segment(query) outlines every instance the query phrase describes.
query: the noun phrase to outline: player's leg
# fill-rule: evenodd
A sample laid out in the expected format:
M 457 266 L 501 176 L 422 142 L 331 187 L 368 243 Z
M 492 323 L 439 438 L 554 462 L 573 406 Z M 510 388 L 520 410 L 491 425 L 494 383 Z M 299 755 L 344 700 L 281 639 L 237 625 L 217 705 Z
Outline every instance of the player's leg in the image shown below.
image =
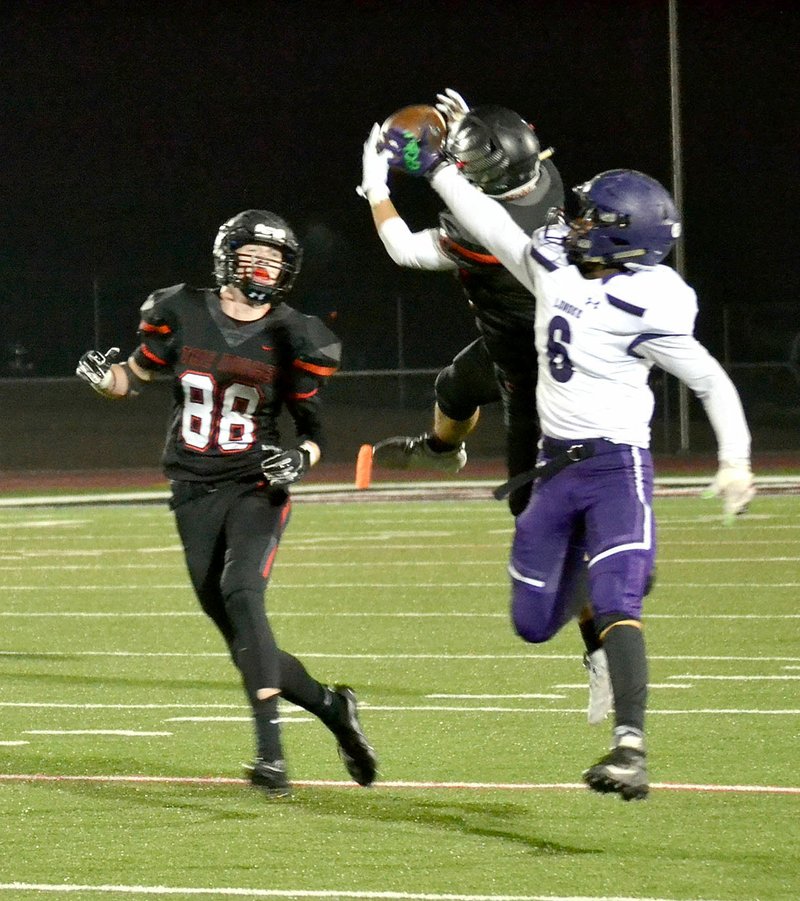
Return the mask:
M 377 443 L 373 448 L 373 461 L 375 465 L 398 469 L 428 469 L 456 473 L 465 465 L 467 458 L 464 442 L 479 420 L 480 406 L 499 400 L 499 390 L 494 377 L 494 370 L 483 340 L 479 338 L 462 350 L 447 367 L 440 371 L 435 382 L 435 401 L 432 431 L 415 436 L 395 436 Z
M 269 697 L 263 703 L 258 697 L 254 706 L 258 742 L 258 757 L 265 759 L 270 750 L 268 724 L 261 719 L 267 709 L 276 720 L 278 694 L 316 715 L 337 737 L 342 758 L 354 779 L 365 786 L 375 780 L 377 765 L 375 754 L 360 726 L 355 692 L 347 686 L 327 686 L 313 679 L 299 660 L 277 646 L 266 614 L 264 595 L 282 533 L 288 521 L 290 505 L 288 500 L 282 503 L 270 499 L 269 493 L 260 490 L 244 495 L 232 509 L 227 520 L 228 558 L 223 586 L 232 620 L 236 623 L 241 617 L 243 634 L 248 635 L 248 649 L 243 661 L 248 683 L 266 686 Z
M 539 430 L 535 396 L 536 384 L 536 373 L 530 369 L 512 370 L 496 365 L 495 370 L 501 397 L 506 435 L 506 459 L 509 478 L 533 469 L 537 461 Z M 511 492 L 508 498 L 510 512 L 516 517 L 523 511 L 529 500 L 533 485 L 532 481 Z
M 269 795 L 282 796 L 289 793 L 276 715 L 277 698 L 258 698 L 258 688 L 263 684 L 260 675 L 252 671 L 251 661 L 240 651 L 247 643 L 247 627 L 235 613 L 238 606 L 229 604 L 222 590 L 222 579 L 226 564 L 227 542 L 225 523 L 230 504 L 241 490 L 210 490 L 202 484 L 182 484 L 174 487 L 172 504 L 180 537 L 184 546 L 187 565 L 192 583 L 203 610 L 215 624 L 226 642 L 234 664 L 240 672 L 245 692 L 251 705 L 258 749 L 256 761 L 251 769 L 250 778 Z
M 246 693 L 252 709 L 256 748 L 255 762 L 247 769 L 251 782 L 272 797 L 288 795 L 290 791 L 284 759 L 278 715 L 278 700 L 280 693 L 280 659 L 278 646 L 266 614 L 264 594 L 280 539 L 289 517 L 291 506 L 286 494 L 239 487 L 227 490 L 228 508 L 225 522 L 226 560 L 221 585 L 226 611 L 232 626 L 235 661 L 241 671 Z
M 509 565 L 511 580 L 511 608 L 513 625 L 520 637 L 529 642 L 539 643 L 551 639 L 574 614 L 575 585 L 583 554 L 580 532 L 575 530 L 580 521 L 571 505 L 570 498 L 560 491 L 561 479 L 555 478 L 538 487 L 526 509 L 516 518 Z
M 646 651 L 641 622 L 642 603 L 655 558 L 655 532 L 652 514 L 653 473 L 649 452 L 634 448 L 623 448 L 615 454 L 590 459 L 581 464 L 594 469 L 594 475 L 588 482 L 593 493 L 587 515 L 587 546 L 589 557 L 590 588 L 598 635 L 606 654 L 615 703 L 615 725 L 611 751 L 584 773 L 584 780 L 597 792 L 618 792 L 626 801 L 646 797 L 648 790 L 644 736 L 648 670 Z
M 349 686 L 340 684 L 331 686 L 325 685 L 313 678 L 300 660 L 284 650 L 279 650 L 281 670 L 281 693 L 286 700 L 312 713 L 333 733 L 337 740 L 340 757 L 352 778 L 361 785 L 369 785 L 376 779 L 378 763 L 376 752 L 367 738 L 360 721 L 357 698 L 354 690 Z

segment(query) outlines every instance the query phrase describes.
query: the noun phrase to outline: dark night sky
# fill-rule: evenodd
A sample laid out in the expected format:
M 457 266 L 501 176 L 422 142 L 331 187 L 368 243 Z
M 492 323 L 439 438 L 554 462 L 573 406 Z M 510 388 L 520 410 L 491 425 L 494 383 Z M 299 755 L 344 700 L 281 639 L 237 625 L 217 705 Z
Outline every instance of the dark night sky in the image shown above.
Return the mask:
M 406 301 L 406 364 L 436 367 L 472 337 L 472 322 L 450 277 L 401 271 L 389 261 L 373 232 L 366 203 L 356 196 L 362 144 L 371 124 L 408 102 L 430 102 L 446 85 L 456 88 L 472 103 L 501 103 L 535 122 L 543 144 L 556 146 L 556 161 L 568 187 L 606 168 L 633 166 L 671 184 L 667 2 L 516 2 L 352 2 L 295 2 L 167 3 L 4 4 L 0 147 L 0 374 L 12 344 L 21 341 L 40 375 L 71 375 L 78 355 L 94 343 L 93 280 L 98 284 L 100 343 L 132 346 L 138 305 L 151 290 L 181 281 L 210 284 L 210 247 L 220 221 L 246 207 L 271 208 L 292 221 L 307 247 L 294 304 L 318 315 L 335 310 L 348 368 L 393 366 L 395 359 L 395 301 Z M 684 212 L 688 277 L 701 294 L 700 336 L 720 355 L 722 307 L 731 309 L 733 357 L 757 360 L 780 357 L 800 325 L 794 265 L 798 248 L 796 213 L 800 21 L 795 2 L 678 0 L 685 177 Z M 434 224 L 439 204 L 426 185 L 401 178 L 395 181 L 394 200 L 414 228 Z

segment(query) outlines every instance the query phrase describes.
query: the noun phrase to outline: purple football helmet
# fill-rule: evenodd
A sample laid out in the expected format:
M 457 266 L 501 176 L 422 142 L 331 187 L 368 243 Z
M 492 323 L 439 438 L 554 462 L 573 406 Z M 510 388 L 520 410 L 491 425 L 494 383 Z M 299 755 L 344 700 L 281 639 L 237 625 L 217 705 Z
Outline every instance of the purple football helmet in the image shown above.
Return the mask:
M 572 263 L 603 263 L 631 268 L 656 266 L 668 255 L 681 232 L 681 225 L 678 213 L 670 193 L 655 179 L 635 170 L 617 169 L 600 173 L 587 182 L 574 188 L 580 204 L 580 210 L 576 217 L 568 221 L 570 230 L 566 238 L 566 247 Z

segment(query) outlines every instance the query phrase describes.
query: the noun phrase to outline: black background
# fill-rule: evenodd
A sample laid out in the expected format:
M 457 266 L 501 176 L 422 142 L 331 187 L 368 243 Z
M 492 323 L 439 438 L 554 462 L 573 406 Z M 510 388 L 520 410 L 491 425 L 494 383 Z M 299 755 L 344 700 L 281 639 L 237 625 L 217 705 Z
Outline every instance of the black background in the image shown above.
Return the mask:
M 409 366 L 437 366 L 472 337 L 472 321 L 450 276 L 401 270 L 389 261 L 373 230 L 366 202 L 357 197 L 362 143 L 372 124 L 407 103 L 428 102 L 449 85 L 473 103 L 501 103 L 535 123 L 544 146 L 552 145 L 567 187 L 608 168 L 632 166 L 672 185 L 668 2 L 359 2 L 261 2 L 236 3 L 88 4 L 3 4 L 0 150 L 0 373 L 12 375 L 13 346 L 25 346 L 25 370 L 37 375 L 70 375 L 81 352 L 96 343 L 132 346 L 138 306 L 150 291 L 179 281 L 211 285 L 210 247 L 220 222 L 244 208 L 267 208 L 286 216 L 306 244 L 306 258 L 292 303 L 309 312 L 330 317 L 345 342 L 346 369 L 393 367 L 398 360 L 397 305 L 403 303 L 403 362 Z M 702 301 L 698 333 L 715 354 L 746 360 L 783 359 L 800 324 L 795 271 L 798 243 L 798 14 L 794 2 L 678 2 L 686 270 Z M 393 198 L 414 229 L 433 225 L 440 205 L 428 186 L 399 176 L 394 182 Z

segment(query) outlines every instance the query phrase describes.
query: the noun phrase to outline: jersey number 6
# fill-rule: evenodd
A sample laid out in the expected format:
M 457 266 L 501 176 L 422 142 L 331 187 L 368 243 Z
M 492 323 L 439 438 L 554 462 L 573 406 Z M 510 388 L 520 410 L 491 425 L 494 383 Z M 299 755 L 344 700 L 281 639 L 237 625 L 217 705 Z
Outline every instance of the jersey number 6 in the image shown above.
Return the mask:
M 550 371 L 554 379 L 560 383 L 564 383 L 570 380 L 573 374 L 573 368 L 566 345 L 570 343 L 571 335 L 569 322 L 563 316 L 556 316 L 550 322 L 548 328 L 548 342 L 547 349 Z

